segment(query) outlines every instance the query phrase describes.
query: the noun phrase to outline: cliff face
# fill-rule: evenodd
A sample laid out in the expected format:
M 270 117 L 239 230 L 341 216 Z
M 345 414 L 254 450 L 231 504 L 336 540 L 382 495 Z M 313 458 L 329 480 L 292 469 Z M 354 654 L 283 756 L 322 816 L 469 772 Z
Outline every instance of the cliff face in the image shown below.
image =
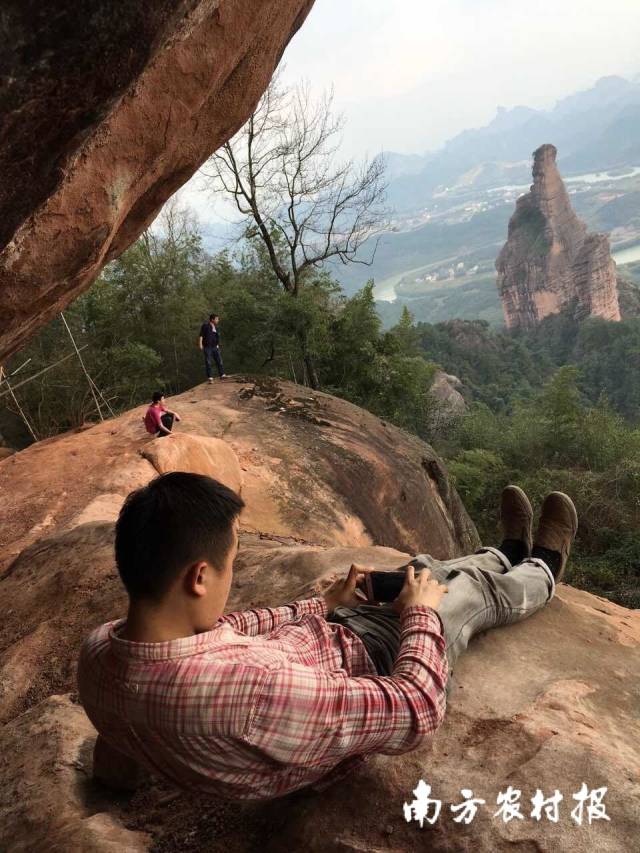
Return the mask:
M 0 20 L 0 115 L 0 362 L 90 285 L 105 263 L 120 254 L 154 218 L 165 201 L 190 178 L 209 155 L 233 135 L 247 119 L 267 85 L 288 41 L 304 20 L 314 0 L 90 0 L 82 4 L 60 0 L 53 15 L 47 4 L 9 3 Z
M 556 148 L 552 145 L 543 145 L 534 153 L 533 176 L 534 181 L 528 194 L 519 198 L 508 228 L 508 239 L 497 260 L 498 284 L 507 327 L 532 327 L 547 315 L 555 313 L 574 303 L 578 317 L 599 316 L 611 320 L 620 320 L 615 264 L 610 253 L 608 238 L 600 234 L 589 234 L 583 222 L 576 216 L 556 165 Z
M 429 414 L 429 424 L 432 436 L 443 436 L 451 427 L 454 421 L 462 415 L 466 408 L 466 402 L 461 392 L 462 382 L 458 377 L 438 370 L 435 375 L 430 391 L 431 396 L 438 402 L 438 406 Z
M 435 739 L 402 756 L 376 756 L 350 777 L 321 793 L 306 792 L 266 803 L 232 803 L 175 792 L 156 779 L 147 779 L 131 798 L 115 795 L 91 780 L 94 731 L 75 697 L 75 665 L 80 641 L 95 624 L 124 615 L 126 603 L 113 560 L 113 521 L 126 494 L 163 470 L 199 470 L 241 489 L 246 503 L 229 609 L 282 604 L 321 589 L 333 571 L 345 572 L 352 561 L 390 570 L 406 561 L 408 553 L 423 549 L 442 557 L 469 552 L 478 544 L 475 532 L 435 453 L 425 444 L 347 402 L 289 384 L 228 381 L 225 385 L 199 386 L 170 401 L 183 417 L 174 438 L 152 440 L 143 432 L 141 408 L 94 427 L 35 444 L 0 463 L 0 778 L 0 836 L 8 853 L 83 850 L 97 852 L 162 850 L 166 853 L 328 851 L 511 853 L 515 851 L 623 851 L 637 849 L 640 753 L 640 614 L 562 584 L 545 610 L 522 623 L 497 629 L 475 639 L 456 668 L 445 721 Z M 577 826 L 569 816 L 583 780 L 590 789 L 608 785 L 605 803 L 610 820 Z M 421 778 L 433 788 L 432 796 L 442 801 L 442 814 L 433 826 L 406 822 L 402 812 Z M 563 796 L 559 823 L 530 818 L 530 800 L 538 787 L 549 798 L 557 788 Z M 522 821 L 495 818 L 497 794 L 509 786 L 522 791 Z M 462 802 L 462 787 L 486 801 L 471 824 L 455 823 L 449 806 Z

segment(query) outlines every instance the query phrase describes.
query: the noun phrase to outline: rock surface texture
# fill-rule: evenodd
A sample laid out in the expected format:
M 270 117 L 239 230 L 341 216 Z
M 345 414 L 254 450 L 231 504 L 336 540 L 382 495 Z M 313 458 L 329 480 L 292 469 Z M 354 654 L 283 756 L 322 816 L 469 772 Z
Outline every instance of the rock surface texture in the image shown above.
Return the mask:
M 240 128 L 264 91 L 288 41 L 303 22 L 314 0 L 91 0 L 80 5 L 69 0 L 56 3 L 55 15 L 45 3 L 5 3 L 0 21 L 0 109 L 3 119 L 0 131 L 0 362 L 87 287 L 107 261 L 119 255 L 153 219 L 165 201 L 189 179 L 206 158 Z
M 356 774 L 322 793 L 301 793 L 267 804 L 234 804 L 181 794 L 150 778 L 133 795 L 114 794 L 90 778 L 94 733 L 75 697 L 75 662 L 81 638 L 97 623 L 123 615 L 125 600 L 113 563 L 113 521 L 127 492 L 164 470 L 197 468 L 234 480 L 242 472 L 242 493 L 247 503 L 229 608 L 280 604 L 322 589 L 334 571 L 344 572 L 353 561 L 392 570 L 410 553 L 425 550 L 443 557 L 473 550 L 477 537 L 437 457 L 427 445 L 348 403 L 286 383 L 231 381 L 198 387 L 169 402 L 181 414 L 180 437 L 153 440 L 144 434 L 140 408 L 104 424 L 36 444 L 0 463 L 0 653 L 0 837 L 3 851 L 162 851 L 166 853 L 244 853 L 310 850 L 320 853 L 433 851 L 618 853 L 635 849 L 640 828 L 640 614 L 561 584 L 553 601 L 532 619 L 477 637 L 457 666 L 445 722 L 433 741 L 404 756 L 371 758 Z M 577 826 L 571 819 L 572 796 L 585 781 L 591 789 L 607 785 L 606 807 L 610 820 Z M 406 823 L 402 809 L 421 778 L 443 804 L 435 825 Z M 538 787 L 550 797 L 557 788 L 564 796 L 559 823 L 529 818 L 530 800 Z M 522 791 L 524 819 L 506 823 L 495 817 L 497 794 L 509 786 Z M 450 805 L 461 801 L 461 787 L 486 800 L 471 825 L 454 823 Z
M 444 434 L 451 426 L 453 422 L 463 414 L 466 408 L 466 402 L 461 392 L 462 382 L 456 375 L 448 374 L 441 370 L 437 370 L 430 389 L 430 393 L 437 403 L 435 410 L 430 413 L 429 424 L 432 435 L 439 436 Z
M 573 304 L 577 317 L 599 316 L 609 320 L 620 320 L 615 263 L 611 256 L 608 238 L 602 234 L 589 234 L 583 222 L 576 216 L 556 165 L 556 147 L 546 144 L 534 151 L 533 182 L 529 193 L 518 198 L 515 211 L 509 223 L 508 239 L 496 262 L 498 288 L 501 298 L 507 327 L 532 327 L 546 316 Z

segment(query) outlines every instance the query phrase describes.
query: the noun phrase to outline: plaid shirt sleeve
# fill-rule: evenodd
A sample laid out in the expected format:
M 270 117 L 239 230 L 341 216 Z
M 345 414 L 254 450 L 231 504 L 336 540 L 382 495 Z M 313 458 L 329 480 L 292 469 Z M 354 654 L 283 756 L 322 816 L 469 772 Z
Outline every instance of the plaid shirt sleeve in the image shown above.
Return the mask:
M 414 749 L 424 737 L 435 732 L 444 717 L 448 669 L 441 621 L 433 609 L 422 606 L 413 606 L 404 610 L 401 616 L 401 644 L 392 676 L 349 677 L 344 671 L 328 671 L 289 662 L 267 672 L 254 711 L 245 731 L 244 740 L 270 758 L 284 764 L 311 767 L 332 767 L 347 757 L 369 753 L 398 754 Z
M 326 617 L 328 612 L 324 597 L 314 597 L 295 602 L 291 604 L 276 608 L 270 608 L 252 609 L 230 613 L 220 618 L 216 625 L 227 623 L 242 633 L 252 636 L 269 632 L 282 624 L 293 621 L 306 614 L 314 614 Z

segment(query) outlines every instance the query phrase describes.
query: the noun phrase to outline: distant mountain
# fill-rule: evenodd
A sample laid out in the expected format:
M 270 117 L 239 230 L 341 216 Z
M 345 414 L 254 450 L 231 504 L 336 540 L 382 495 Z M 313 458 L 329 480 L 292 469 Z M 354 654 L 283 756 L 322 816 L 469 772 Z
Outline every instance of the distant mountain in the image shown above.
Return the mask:
M 410 155 L 402 154 L 394 152 L 386 152 L 385 157 L 386 177 L 391 180 L 402 176 L 415 174 L 422 171 L 424 167 L 425 158 L 421 155 L 414 154 Z
M 387 156 L 394 168 L 390 171 L 389 200 L 397 211 L 406 212 L 417 209 L 424 205 L 438 188 L 450 185 L 472 170 L 485 177 L 488 169 L 497 180 L 504 171 L 514 180 L 526 180 L 531 153 L 542 144 L 552 141 L 559 150 L 559 167 L 565 176 L 594 169 L 602 170 L 640 164 L 640 76 L 627 80 L 620 77 L 603 77 L 591 88 L 562 99 L 550 110 L 536 110 L 522 105 L 509 109 L 499 107 L 495 118 L 485 127 L 463 131 L 445 144 L 439 151 L 425 155 L 419 161 L 414 154 L 407 158 L 394 153 Z
M 420 156 L 387 152 L 388 199 L 394 211 L 391 229 L 381 237 L 371 266 L 334 264 L 332 270 L 347 293 L 352 293 L 370 278 L 375 279 L 377 300 L 398 300 L 379 309 L 387 321 L 396 316 L 405 303 L 422 319 L 480 316 L 494 323 L 500 316 L 495 280 L 495 260 L 506 239 L 508 222 L 518 197 L 527 191 L 531 183 L 531 155 L 542 144 L 551 143 L 558 148 L 558 168 L 567 185 L 573 208 L 590 230 L 609 233 L 614 250 L 628 250 L 624 264 L 637 259 L 635 246 L 640 244 L 640 75 L 628 80 L 617 76 L 601 78 L 590 88 L 561 99 L 551 110 L 538 110 L 522 105 L 511 108 L 499 107 L 493 120 L 484 127 L 466 130 L 452 138 L 440 150 Z M 372 255 L 373 245 L 363 247 L 362 258 Z
M 576 93 L 558 101 L 553 110 L 557 116 L 566 115 L 573 115 L 595 109 L 599 109 L 606 104 L 616 104 L 621 105 L 627 102 L 637 102 L 637 88 L 640 83 L 640 74 L 631 81 L 618 76 L 610 76 L 601 78 L 589 89 Z

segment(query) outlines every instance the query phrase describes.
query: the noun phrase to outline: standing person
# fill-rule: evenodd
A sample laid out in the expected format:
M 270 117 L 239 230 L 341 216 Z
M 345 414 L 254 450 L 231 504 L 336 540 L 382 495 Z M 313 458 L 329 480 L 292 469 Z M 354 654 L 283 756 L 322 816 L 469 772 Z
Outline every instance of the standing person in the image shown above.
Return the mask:
M 164 404 L 164 395 L 159 391 L 155 391 L 152 397 L 152 402 L 143 418 L 147 431 L 156 437 L 160 437 L 171 434 L 173 426 L 174 420 L 179 422 L 180 418 L 176 412 L 168 410 Z
M 202 324 L 198 343 L 199 347 L 204 353 L 206 373 L 209 383 L 213 383 L 212 370 L 212 360 L 215 360 L 218 372 L 221 379 L 226 377 L 224 370 L 220 352 L 220 335 L 218 330 L 219 318 L 217 314 L 212 313 L 208 322 Z

